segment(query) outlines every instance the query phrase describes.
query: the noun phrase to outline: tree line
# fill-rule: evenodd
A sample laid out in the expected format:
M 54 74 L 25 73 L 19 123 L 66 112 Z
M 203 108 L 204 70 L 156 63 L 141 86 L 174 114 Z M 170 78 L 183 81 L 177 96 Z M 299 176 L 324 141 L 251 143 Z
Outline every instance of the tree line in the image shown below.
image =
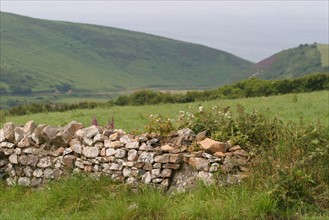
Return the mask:
M 21 115 L 42 112 L 49 112 L 66 111 L 76 109 L 92 109 L 98 107 L 110 107 L 114 105 L 124 106 L 127 105 L 150 105 L 164 103 L 185 103 L 199 101 L 204 101 L 220 99 L 231 99 L 252 97 L 267 96 L 292 93 L 296 93 L 309 92 L 329 89 L 329 73 L 317 73 L 298 78 L 278 80 L 264 80 L 257 78 L 251 78 L 218 88 L 218 89 L 202 91 L 190 91 L 183 94 L 175 94 L 168 92 L 163 92 L 148 90 L 143 90 L 137 91 L 129 95 L 122 95 L 115 99 L 107 102 L 84 102 L 67 104 L 69 103 L 36 103 L 27 105 L 17 106 L 6 110 L 6 114 L 15 115 Z

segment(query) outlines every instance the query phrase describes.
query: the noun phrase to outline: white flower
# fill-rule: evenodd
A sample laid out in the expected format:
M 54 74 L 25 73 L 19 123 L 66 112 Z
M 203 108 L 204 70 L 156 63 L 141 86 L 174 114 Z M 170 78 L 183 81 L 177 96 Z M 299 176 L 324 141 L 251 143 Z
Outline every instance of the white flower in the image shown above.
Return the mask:
M 203 112 L 203 108 L 205 108 L 203 106 L 199 106 L 199 112 Z

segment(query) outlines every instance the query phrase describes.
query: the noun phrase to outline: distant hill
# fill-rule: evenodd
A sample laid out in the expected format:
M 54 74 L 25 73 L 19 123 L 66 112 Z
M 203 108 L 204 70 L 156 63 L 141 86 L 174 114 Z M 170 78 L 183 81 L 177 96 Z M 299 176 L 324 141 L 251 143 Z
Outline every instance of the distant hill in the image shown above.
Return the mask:
M 234 82 L 248 77 L 246 73 L 240 71 L 250 67 L 253 63 L 226 52 L 199 45 L 147 34 L 102 26 L 45 20 L 38 19 L 1 12 L 1 69 L 0 90 L 4 94 L 47 94 L 55 91 L 64 93 L 68 91 L 93 94 L 108 92 L 117 92 L 144 88 L 167 89 L 207 89 Z
M 303 76 L 311 73 L 318 72 L 328 71 L 329 67 L 329 59 L 328 57 L 329 49 L 328 45 L 314 43 L 310 45 L 306 44 L 301 45 L 297 47 L 285 50 L 271 56 L 254 65 L 253 69 L 254 73 L 253 77 L 254 76 L 264 79 L 276 79 L 293 78 Z

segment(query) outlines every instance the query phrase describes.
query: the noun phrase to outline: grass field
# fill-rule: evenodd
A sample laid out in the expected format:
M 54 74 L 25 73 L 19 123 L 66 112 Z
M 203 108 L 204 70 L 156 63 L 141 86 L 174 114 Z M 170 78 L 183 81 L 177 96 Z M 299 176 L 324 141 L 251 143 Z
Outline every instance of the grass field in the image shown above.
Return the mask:
M 322 220 L 329 219 L 329 185 L 329 172 L 328 168 L 329 158 L 329 91 L 277 96 L 231 100 L 222 100 L 199 103 L 147 106 L 134 106 L 102 108 L 87 110 L 77 110 L 59 113 L 38 114 L 15 117 L 7 117 L 5 121 L 12 121 L 18 124 L 23 124 L 29 120 L 33 120 L 37 123 L 45 123 L 53 125 L 63 125 L 73 120 L 81 121 L 88 127 L 94 115 L 103 125 L 108 118 L 114 115 L 117 128 L 122 128 L 128 131 L 143 131 L 150 114 L 160 114 L 173 118 L 177 117 L 179 110 L 197 112 L 199 104 L 203 106 L 205 110 L 210 109 L 215 105 L 222 109 L 230 105 L 234 115 L 237 103 L 243 105 L 248 113 L 254 110 L 265 113 L 269 118 L 278 115 L 286 124 L 290 121 L 298 122 L 302 117 L 305 122 L 311 123 L 320 121 L 324 126 L 313 125 L 309 127 L 305 124 L 291 127 L 285 124 L 276 124 L 271 120 L 258 120 L 256 124 L 245 118 L 247 124 L 264 129 L 256 129 L 259 135 L 266 134 L 268 130 L 281 128 L 280 135 L 272 144 L 258 149 L 258 154 L 254 157 L 249 178 L 242 184 L 224 187 L 218 185 L 206 186 L 200 182 L 195 188 L 183 193 L 170 195 L 148 186 L 133 186 L 118 184 L 104 177 L 97 180 L 89 176 L 79 175 L 74 175 L 68 178 L 46 184 L 43 189 L 30 189 L 22 187 L 7 187 L 0 181 L 0 219 L 134 219 L 162 219 L 166 220 L 205 219 L 263 219 L 267 220 L 280 219 L 311 219 Z
M 254 109 L 260 111 L 268 111 L 271 116 L 277 116 L 286 122 L 291 121 L 298 121 L 302 119 L 307 122 L 315 122 L 320 121 L 328 126 L 329 122 L 329 91 L 322 91 L 320 92 L 283 95 L 279 96 L 250 98 L 231 100 L 222 100 L 181 104 L 167 104 L 143 106 L 117 106 L 105 108 L 85 109 L 79 109 L 65 112 L 43 113 L 20 116 L 7 116 L 4 121 L 10 121 L 19 124 L 24 124 L 30 120 L 34 120 L 37 124 L 41 123 L 53 125 L 64 125 L 73 120 L 79 121 L 86 126 L 90 125 L 94 115 L 101 125 L 106 125 L 107 121 L 113 116 L 115 120 L 115 127 L 123 129 L 127 131 L 138 131 L 142 132 L 148 120 L 150 115 L 160 114 L 164 117 L 178 118 L 177 117 L 180 110 L 197 112 L 199 104 L 209 109 L 217 105 L 220 109 L 230 106 L 233 112 L 236 108 L 237 104 L 241 104 L 249 112 Z

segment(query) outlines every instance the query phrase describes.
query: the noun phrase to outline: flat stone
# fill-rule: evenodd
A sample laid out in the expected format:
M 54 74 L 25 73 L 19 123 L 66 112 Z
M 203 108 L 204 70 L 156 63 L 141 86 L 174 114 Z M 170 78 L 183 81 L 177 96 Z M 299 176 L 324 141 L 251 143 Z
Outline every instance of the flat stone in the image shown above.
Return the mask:
M 0 149 L 3 148 L 12 148 L 16 145 L 10 142 L 1 142 L 0 145 Z
M 244 150 L 242 148 L 241 150 L 237 150 L 233 152 L 233 155 L 243 156 L 244 157 L 248 157 L 249 154 Z
M 103 134 L 98 134 L 93 138 L 93 142 L 94 144 L 99 142 L 103 142 L 109 138 L 107 137 Z
M 122 166 L 118 164 L 114 163 L 112 163 L 109 169 L 112 170 L 121 170 L 122 168 Z
M 189 160 L 189 164 L 197 170 L 200 171 L 209 171 L 209 167 L 208 160 L 204 158 L 200 158 L 192 157 Z
M 226 156 L 223 152 L 217 151 L 219 152 L 214 153 L 214 156 L 219 157 L 221 158 Z
M 87 147 L 83 148 L 83 155 L 89 158 L 94 158 L 98 156 L 100 152 L 99 149 L 100 148 L 94 147 Z
M 228 147 L 226 143 L 222 142 L 220 142 L 207 138 L 202 141 L 198 142 L 198 143 L 202 149 L 206 150 L 205 151 L 213 154 L 217 152 L 221 152 L 225 153 L 226 152 Z
M 128 143 L 127 142 L 126 147 L 128 149 L 138 149 L 139 147 L 139 142 L 133 141 Z
M 168 144 L 161 146 L 161 148 L 159 148 L 165 152 L 169 152 L 175 149 L 175 147 L 173 147 Z
M 231 151 L 241 150 L 242 149 L 239 145 L 235 145 L 235 146 L 230 147 L 228 151 L 233 152 Z
M 128 135 L 126 135 L 122 136 L 119 140 L 121 140 L 119 141 L 125 144 L 127 144 L 131 142 L 132 141 L 129 137 Z
M 130 167 L 131 167 L 135 166 L 135 162 L 125 161 L 124 163 L 123 161 L 123 166 Z
M 180 168 L 180 164 L 173 164 L 167 163 L 169 164 L 163 164 L 162 168 L 167 169 L 172 169 L 176 170 Z
M 101 129 L 97 126 L 96 125 L 92 125 L 92 126 L 85 128 L 80 129 L 83 130 L 85 133 L 85 137 L 90 138 L 91 138 L 91 139 L 95 137 L 96 135 L 101 133 L 100 130 Z

